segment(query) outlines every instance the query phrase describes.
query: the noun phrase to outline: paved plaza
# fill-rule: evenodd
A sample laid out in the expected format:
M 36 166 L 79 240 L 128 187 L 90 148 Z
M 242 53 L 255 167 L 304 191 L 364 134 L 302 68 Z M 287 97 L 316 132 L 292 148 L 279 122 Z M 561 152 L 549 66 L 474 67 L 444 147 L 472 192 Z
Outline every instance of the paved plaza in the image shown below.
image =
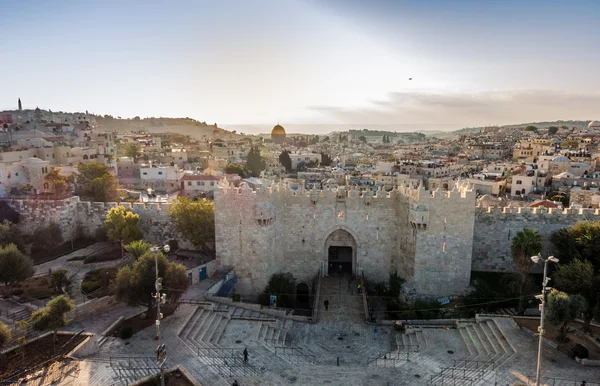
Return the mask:
M 357 311 L 362 306 L 357 293 L 348 289 L 347 280 L 342 287 L 338 278 L 328 278 L 322 282 L 322 291 L 331 302 L 327 311 L 321 303 L 318 323 L 304 323 L 224 304 L 181 304 L 174 314 L 164 320 L 161 329 L 162 342 L 166 343 L 168 356 L 165 369 L 181 365 L 202 385 L 228 386 L 237 380 L 240 385 L 367 385 L 397 386 L 420 385 L 527 385 L 527 377 L 535 374 L 537 347 L 535 339 L 519 329 L 510 317 L 495 317 L 461 325 L 457 328 L 412 328 L 402 335 L 389 327 L 366 324 Z M 155 362 L 155 327 L 149 327 L 127 341 L 110 337 L 103 340 L 98 352 L 75 361 L 56 371 L 54 384 L 69 385 L 127 385 L 138 379 L 159 372 Z M 577 386 L 585 379 L 591 386 L 600 379 L 600 369 L 581 366 L 557 351 L 545 346 L 543 373 L 546 385 Z M 116 313 L 74 327 L 96 332 L 108 324 Z M 191 299 L 203 292 L 195 287 L 185 297 Z M 242 358 L 245 347 L 248 351 L 248 363 Z M 38 379 L 30 385 L 47 384 Z

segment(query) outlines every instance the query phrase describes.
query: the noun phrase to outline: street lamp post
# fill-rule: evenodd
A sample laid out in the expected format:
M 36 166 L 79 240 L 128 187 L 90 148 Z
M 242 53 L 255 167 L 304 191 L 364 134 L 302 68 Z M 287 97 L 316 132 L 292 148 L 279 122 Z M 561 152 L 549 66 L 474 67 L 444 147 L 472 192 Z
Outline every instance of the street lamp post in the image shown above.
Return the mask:
M 534 263 L 538 263 L 539 261 L 543 261 L 544 263 L 542 295 L 536 295 L 537 299 L 541 300 L 541 308 L 540 325 L 538 328 L 539 337 L 538 346 L 537 366 L 536 375 L 536 386 L 540 386 L 541 366 L 541 359 L 543 339 L 544 330 L 545 308 L 545 296 L 547 288 L 547 285 L 550 280 L 547 276 L 547 270 L 549 262 L 558 263 L 559 260 L 553 256 L 549 256 L 547 259 L 543 259 L 540 252 L 538 255 L 530 257 Z
M 163 370 L 163 365 L 166 358 L 166 346 L 160 343 L 160 322 L 162 318 L 162 315 L 160 311 L 160 304 L 165 301 L 165 294 L 161 295 L 160 291 L 162 290 L 162 278 L 159 277 L 158 258 L 158 253 L 161 249 L 167 254 L 170 250 L 169 245 L 164 245 L 162 248 L 155 246 L 149 249 L 154 252 L 155 258 L 156 281 L 155 286 L 156 292 L 152 297 L 156 299 L 157 307 L 156 332 L 156 339 L 158 343 L 156 351 L 157 357 L 157 364 L 159 365 L 160 369 L 161 386 L 165 386 Z

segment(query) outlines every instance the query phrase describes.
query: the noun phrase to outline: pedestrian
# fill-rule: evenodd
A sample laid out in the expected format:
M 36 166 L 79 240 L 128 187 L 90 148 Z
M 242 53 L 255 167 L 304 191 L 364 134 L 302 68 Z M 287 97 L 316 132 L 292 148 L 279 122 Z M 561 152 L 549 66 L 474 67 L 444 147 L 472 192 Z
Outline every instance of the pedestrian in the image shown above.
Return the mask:
M 360 294 L 361 292 L 361 286 L 360 282 L 357 286 L 358 293 Z
M 587 383 L 584 379 L 584 382 L 583 380 L 580 386 L 586 386 L 587 384 Z
M 328 310 L 329 302 L 327 299 L 324 301 L 325 310 Z
M 352 278 L 350 278 L 348 282 L 348 288 L 349 292 L 351 290 Z
M 244 359 L 244 363 L 247 363 L 248 361 L 248 352 L 246 347 L 243 352 Z
M 339 267 L 339 273 L 342 274 L 342 271 L 343 269 L 341 264 L 340 263 L 338 269 Z
M 239 386 L 239 384 L 237 380 L 234 380 L 233 384 L 231 385 L 234 386 Z

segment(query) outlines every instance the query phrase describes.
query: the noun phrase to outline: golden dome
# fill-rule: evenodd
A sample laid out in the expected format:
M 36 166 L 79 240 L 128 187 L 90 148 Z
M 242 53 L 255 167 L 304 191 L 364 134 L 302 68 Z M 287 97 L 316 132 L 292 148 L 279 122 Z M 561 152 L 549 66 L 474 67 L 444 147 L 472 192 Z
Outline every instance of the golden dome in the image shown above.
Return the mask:
M 286 134 L 285 130 L 281 125 L 277 124 L 272 130 L 271 134 L 271 138 L 274 142 L 279 143 L 283 142 L 286 136 Z

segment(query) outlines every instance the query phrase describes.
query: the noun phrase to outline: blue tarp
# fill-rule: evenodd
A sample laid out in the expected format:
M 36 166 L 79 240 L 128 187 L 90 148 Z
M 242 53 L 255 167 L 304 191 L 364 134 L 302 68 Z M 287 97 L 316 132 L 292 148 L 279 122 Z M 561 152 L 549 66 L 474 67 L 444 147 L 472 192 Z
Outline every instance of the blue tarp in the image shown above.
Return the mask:
M 232 289 L 236 282 L 235 278 L 233 278 L 223 283 L 217 294 L 217 296 L 222 297 L 229 297 Z

